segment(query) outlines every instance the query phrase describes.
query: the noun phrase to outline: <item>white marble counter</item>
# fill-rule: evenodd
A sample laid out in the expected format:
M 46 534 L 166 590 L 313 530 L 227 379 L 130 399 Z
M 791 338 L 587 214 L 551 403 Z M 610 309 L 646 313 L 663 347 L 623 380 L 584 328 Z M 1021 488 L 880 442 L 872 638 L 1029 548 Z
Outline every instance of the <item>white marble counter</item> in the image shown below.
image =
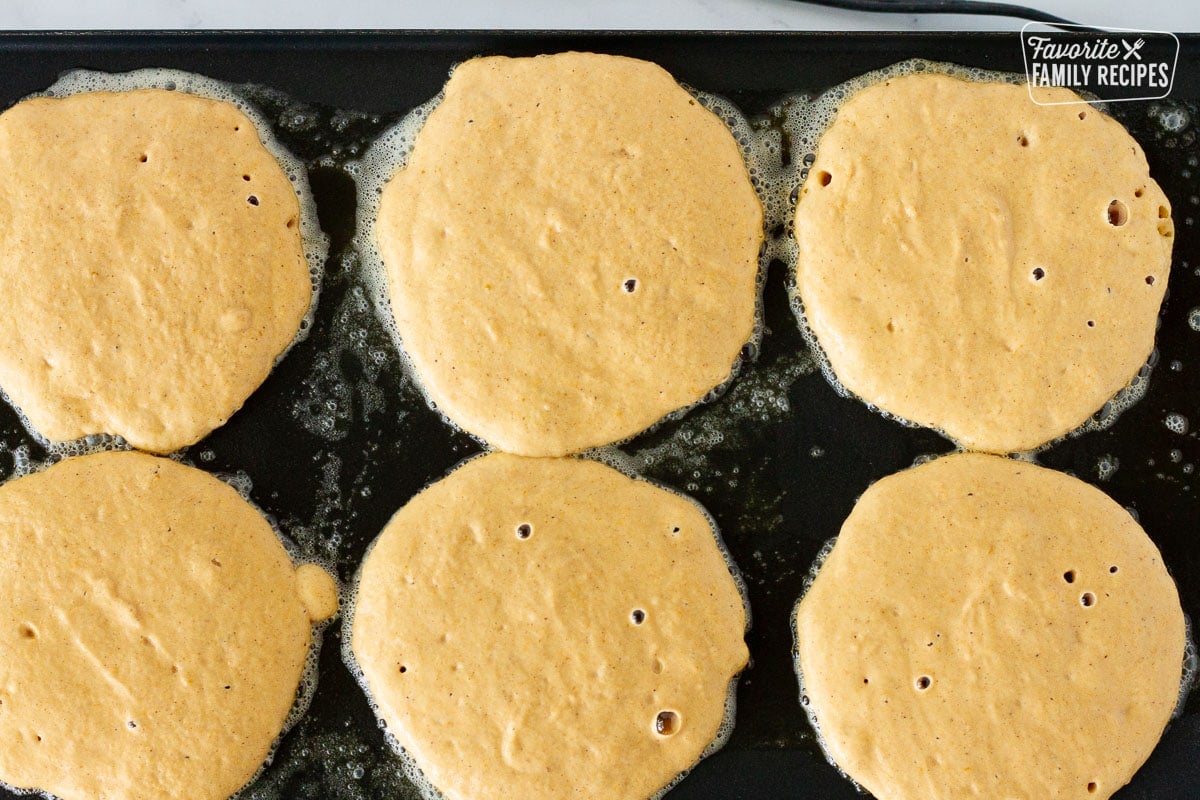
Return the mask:
M 0 29 L 197 29 L 201 28 L 318 29 L 406 28 L 433 29 L 587 29 L 892 30 L 1016 30 L 1022 22 L 1008 18 L 937 15 L 916 17 L 910 15 L 864 14 L 821 8 L 787 0 L 543 0 L 452 0 L 443 3 L 432 0 L 3 0 L 0 4 Z M 1094 25 L 1182 31 L 1200 31 L 1200 3 L 1188 0 L 1026 0 L 1022 3 L 1077 22 Z

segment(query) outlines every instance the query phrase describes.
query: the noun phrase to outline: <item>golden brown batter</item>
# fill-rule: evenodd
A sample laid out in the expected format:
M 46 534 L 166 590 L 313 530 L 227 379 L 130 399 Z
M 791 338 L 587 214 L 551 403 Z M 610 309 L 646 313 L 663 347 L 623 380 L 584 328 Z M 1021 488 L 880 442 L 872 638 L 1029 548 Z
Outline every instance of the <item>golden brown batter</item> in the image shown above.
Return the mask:
M 362 568 L 348 655 L 356 662 L 388 728 L 434 787 L 451 800 L 586 800 L 645 800 L 697 761 L 724 728 L 731 680 L 746 665 L 746 611 L 706 513 L 694 502 L 589 460 L 533 459 L 493 453 L 473 460 L 418 495 L 396 514 L 375 543 Z
M 1168 200 L 1149 174 L 1142 150 L 1119 123 L 1087 105 L 1034 105 L 1025 86 L 965 81 L 943 75 L 921 74 L 885 80 L 858 92 L 843 104 L 820 142 L 796 211 L 795 228 L 799 246 L 797 285 L 808 323 L 842 385 L 867 402 L 907 420 L 939 429 L 968 449 L 1001 452 L 1029 450 L 1077 428 L 1132 379 L 1151 353 L 1159 307 L 1167 284 L 1173 233 Z M 1075 96 L 1055 89 L 1045 99 L 1064 100 Z
M 1179 695 L 1186 630 L 1177 592 L 1154 545 L 1126 511 L 1095 488 L 1062 473 L 995 456 L 960 453 L 882 479 L 862 495 L 797 613 L 796 632 L 803 688 L 831 758 L 879 800 L 956 800 L 979 798 L 1104 800 L 1128 781 L 1157 743 Z
M 501 450 L 526 455 L 562 455 L 624 439 L 697 400 L 728 378 L 739 351 L 754 333 L 762 211 L 737 144 L 725 125 L 656 65 L 628 58 L 578 52 L 531 58 L 480 58 L 457 66 L 445 88 L 445 96 L 422 127 L 407 165 L 384 187 L 375 234 L 389 278 L 391 305 L 403 344 L 429 396 L 452 421 Z
M 310 278 L 301 243 L 298 198 L 281 167 L 260 142 L 254 124 L 233 105 L 179 92 L 141 90 L 121 93 L 99 92 L 24 101 L 0 115 L 0 306 L 0 385 L 40 433 L 52 440 L 70 440 L 94 433 L 119 434 L 137 448 L 164 453 L 192 443 L 225 421 L 266 377 L 276 358 L 295 337 L 311 298 Z
M 78 457 L 0 486 L 0 700 L 0 780 L 16 787 L 44 790 L 66 800 L 225 800 L 258 771 L 295 701 L 310 642 L 310 622 L 289 557 L 265 519 L 232 488 L 204 472 L 167 460 L 128 451 Z M 323 574 L 306 578 L 317 588 L 332 581 Z

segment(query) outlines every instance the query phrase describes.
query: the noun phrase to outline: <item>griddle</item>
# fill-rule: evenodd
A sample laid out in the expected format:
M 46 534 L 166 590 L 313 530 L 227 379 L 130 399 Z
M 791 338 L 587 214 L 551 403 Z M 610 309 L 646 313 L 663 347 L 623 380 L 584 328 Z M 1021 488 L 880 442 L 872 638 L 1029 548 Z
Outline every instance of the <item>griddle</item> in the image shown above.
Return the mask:
M 236 84 L 266 112 L 282 142 L 306 161 L 322 224 L 333 241 L 314 327 L 229 423 L 184 453 L 184 460 L 208 471 L 241 476 L 252 483 L 251 497 L 309 554 L 335 559 L 342 581 L 350 580 L 368 544 L 402 503 L 482 447 L 468 436 L 452 431 L 425 403 L 390 355 L 393 346 L 364 297 L 353 251 L 355 186 L 344 168 L 378 133 L 439 90 L 452 64 L 478 54 L 528 55 L 572 49 L 618 53 L 657 61 L 684 83 L 731 99 L 750 117 L 761 116 L 787 95 L 816 91 L 911 56 L 1011 72 L 1023 69 L 1017 34 L 351 32 L 0 34 L 0 105 L 5 107 L 76 67 L 118 72 L 143 67 L 177 67 Z M 645 476 L 689 492 L 710 509 L 747 580 L 754 623 L 748 638 L 753 661 L 739 684 L 736 728 L 725 749 L 701 763 L 669 796 L 673 800 L 850 800 L 862 795 L 824 759 L 798 701 L 789 617 L 812 561 L 869 483 L 953 446 L 937 434 L 894 423 L 836 392 L 797 355 L 805 348 L 785 293 L 786 269 L 770 266 L 765 292 L 766 333 L 758 356 L 721 398 L 622 446 L 629 454 L 654 454 Z M 1173 95 L 1166 101 L 1113 104 L 1111 111 L 1141 141 L 1155 177 L 1172 200 L 1178 238 L 1148 394 L 1109 428 L 1069 438 L 1039 455 L 1039 462 L 1094 483 L 1135 513 L 1162 551 L 1192 620 L 1200 619 L 1200 440 L 1200 333 L 1189 325 L 1189 312 L 1200 305 L 1200 193 L 1197 130 L 1200 125 L 1200 36 L 1183 36 Z M 284 738 L 272 763 L 244 794 L 252 798 L 416 798 L 365 700 L 342 662 L 340 622 L 327 630 L 312 709 Z M 1193 695 L 1120 800 L 1200 798 L 1200 695 Z M 0 412 L 0 478 L 12 473 L 22 444 L 35 461 L 47 455 L 6 406 Z M 1158 122 L 1164 107 L 1190 116 L 1183 131 L 1168 131 Z M 1193 430 L 1174 434 L 1163 422 L 1171 412 L 1189 418 Z

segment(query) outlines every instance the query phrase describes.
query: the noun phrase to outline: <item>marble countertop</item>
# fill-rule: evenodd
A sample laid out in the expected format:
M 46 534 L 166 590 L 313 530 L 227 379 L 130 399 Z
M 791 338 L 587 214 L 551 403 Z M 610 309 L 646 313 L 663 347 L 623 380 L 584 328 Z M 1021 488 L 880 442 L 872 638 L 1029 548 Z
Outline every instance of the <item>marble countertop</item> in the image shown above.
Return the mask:
M 1022 23 L 1018 19 L 953 15 L 866 14 L 817 7 L 789 0 L 608 0 L 602 3 L 579 0 L 458 0 L 440 4 L 425 0 L 147 0 L 8 0 L 0 5 L 0 30 L 58 29 L 502 29 L 801 30 L 1018 30 Z M 1023 3 L 1082 24 L 1181 31 L 1200 31 L 1200 4 L 1185 0 L 1025 0 Z

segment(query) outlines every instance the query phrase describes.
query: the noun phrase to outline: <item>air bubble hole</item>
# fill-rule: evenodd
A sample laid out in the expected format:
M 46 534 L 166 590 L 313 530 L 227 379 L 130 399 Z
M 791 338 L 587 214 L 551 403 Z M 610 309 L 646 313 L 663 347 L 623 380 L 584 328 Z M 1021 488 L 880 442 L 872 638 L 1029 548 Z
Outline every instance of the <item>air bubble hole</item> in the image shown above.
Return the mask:
M 1063 580 L 1069 584 L 1074 582 L 1075 578 L 1075 573 L 1072 569 L 1063 574 Z
M 1128 221 L 1128 208 L 1122 201 L 1115 199 L 1109 203 L 1107 210 L 1107 215 L 1109 224 L 1115 227 L 1124 226 Z
M 677 712 L 671 711 L 660 711 L 656 717 L 655 722 L 655 731 L 660 735 L 665 737 L 672 736 L 677 733 L 680 727 L 680 718 Z
M 532 526 L 528 523 L 522 523 L 516 527 L 516 537 L 523 540 L 530 538 L 532 534 Z
M 640 609 L 634 609 L 631 614 L 631 620 L 634 625 L 642 625 L 646 618 L 646 614 L 644 610 Z
M 1086 592 L 1081 595 L 1080 601 L 1083 607 L 1092 607 L 1096 601 L 1096 596 L 1090 592 Z

